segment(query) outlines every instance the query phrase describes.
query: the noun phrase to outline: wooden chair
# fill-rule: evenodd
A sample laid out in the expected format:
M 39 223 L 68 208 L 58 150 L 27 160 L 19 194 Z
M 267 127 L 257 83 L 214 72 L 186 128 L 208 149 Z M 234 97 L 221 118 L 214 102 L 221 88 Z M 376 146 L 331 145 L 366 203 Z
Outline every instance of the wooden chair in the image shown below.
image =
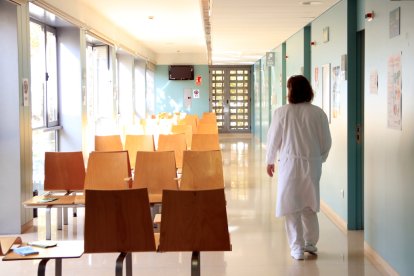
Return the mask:
M 221 150 L 219 143 L 219 137 L 217 133 L 213 134 L 193 134 L 192 137 L 192 141 L 191 150 L 197 150 L 195 151 L 206 150 Z
M 190 125 L 172 125 L 171 130 L 172 133 L 175 134 L 181 134 L 181 133 L 185 134 L 186 140 L 187 149 L 191 149 L 193 130 L 192 126 Z
M 201 118 L 199 123 L 212 123 L 217 125 L 217 118 L 215 113 L 213 112 L 204 112 L 202 116 L 202 118 Z
M 182 168 L 183 156 L 183 151 L 186 150 L 186 139 L 185 134 L 174 134 L 166 135 L 160 134 L 158 140 L 158 146 L 157 151 L 174 151 L 177 170 Z
M 85 173 L 85 169 L 83 155 L 81 151 L 75 152 L 45 152 L 45 166 L 44 191 L 63 191 L 67 192 L 78 191 L 82 191 L 84 187 Z
M 20 237 L 14 236 L 10 236 L 6 237 L 0 237 L 0 256 L 2 256 L 6 255 L 14 244 L 22 244 L 22 241 Z
M 218 128 L 216 123 L 202 123 L 200 122 L 197 127 L 197 134 L 218 134 Z
M 160 237 L 158 249 L 159 252 L 177 252 L 188 251 L 192 252 L 191 269 L 191 275 L 200 275 L 200 251 L 231 251 L 230 236 L 228 231 L 228 227 L 224 189 L 215 189 L 217 190 L 195 191 L 178 191 L 164 190 L 163 195 L 162 221 L 160 227 Z
M 197 128 L 198 120 L 199 120 L 198 116 L 193 114 L 189 114 L 185 116 L 185 118 L 179 121 L 179 124 L 191 125 L 192 127 L 193 133 Z
M 135 164 L 136 152 L 139 151 L 155 151 L 155 148 L 154 139 L 153 135 L 126 135 L 125 142 L 125 150 L 127 150 L 130 158 L 131 168 L 135 168 Z
M 204 190 L 224 188 L 223 166 L 221 152 L 220 150 L 206 151 L 184 151 L 182 174 L 179 187 L 180 190 Z
M 84 187 L 85 189 L 98 190 L 112 190 L 125 189 L 129 188 L 132 181 L 131 176 L 131 169 L 129 159 L 128 151 L 114 151 L 112 152 L 92 152 L 89 156 L 88 164 L 86 172 Z
M 82 152 L 80 151 L 73 152 L 45 152 L 45 160 L 44 191 L 64 191 L 68 195 L 73 192 L 78 191 L 83 191 L 84 187 L 85 173 L 85 165 Z M 57 217 L 58 222 L 57 227 L 58 231 L 62 229 L 62 213 L 61 208 L 58 208 Z M 67 207 L 63 214 L 63 224 L 67 226 L 68 222 Z M 73 208 L 73 216 L 76 216 L 76 208 Z M 49 229 L 50 225 L 45 226 Z
M 116 261 L 116 275 L 122 276 L 124 259 L 126 259 L 126 275 L 132 275 L 132 252 L 150 252 L 156 250 L 156 245 L 151 217 L 148 197 L 148 193 L 146 189 L 131 189 L 127 190 L 86 190 L 84 246 L 85 253 L 120 253 Z
M 178 186 L 176 178 L 176 168 L 174 152 L 173 151 L 153 152 L 144 152 L 138 151 L 136 154 L 136 163 L 134 173 L 134 180 L 131 188 L 148 188 L 150 203 L 154 204 L 162 202 L 162 190 L 167 189 L 177 190 Z
M 123 149 L 122 143 L 120 135 L 114 135 L 100 136 L 96 135 L 95 138 L 95 151 L 122 151 Z

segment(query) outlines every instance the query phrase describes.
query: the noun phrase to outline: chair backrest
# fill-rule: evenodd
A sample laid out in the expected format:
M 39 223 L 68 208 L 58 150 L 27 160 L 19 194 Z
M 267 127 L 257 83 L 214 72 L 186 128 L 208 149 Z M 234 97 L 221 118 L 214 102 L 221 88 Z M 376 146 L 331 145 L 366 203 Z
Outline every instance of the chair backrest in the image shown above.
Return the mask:
M 204 112 L 200 120 L 200 123 L 213 123 L 217 125 L 217 118 L 215 113 L 213 112 Z
M 224 188 L 224 182 L 222 158 L 220 150 L 206 151 L 184 151 L 182 174 L 179 190 L 204 190 Z
M 144 152 L 138 151 L 136 154 L 136 163 L 134 173 L 134 181 L 131 188 L 147 188 L 150 195 L 151 194 L 159 194 L 161 197 L 163 189 L 169 189 L 176 190 L 178 189 L 175 160 L 174 151 L 148 152 Z
M 127 150 L 130 158 L 131 167 L 134 168 L 135 166 L 136 151 L 155 151 L 154 139 L 153 135 L 126 135 L 125 142 L 125 150 Z
M 160 232 L 160 243 L 158 249 L 161 252 L 174 251 L 230 251 L 231 247 L 228 227 L 224 189 L 215 189 L 217 190 L 199 191 L 178 191 L 164 190 L 163 194 L 162 217 Z
M 91 152 L 89 156 L 85 179 L 84 187 L 85 189 L 104 190 L 110 190 L 125 189 L 129 188 L 127 184 L 126 179 L 131 177 L 131 172 L 128 153 L 127 151 L 116 151 L 112 152 Z
M 122 151 L 123 149 L 122 143 L 120 135 L 112 135 L 100 136 L 96 135 L 95 138 L 95 151 Z
M 217 124 L 213 123 L 202 123 L 200 122 L 197 127 L 197 132 L 195 133 L 202 134 L 216 134 L 218 133 L 218 129 Z
M 0 237 L 0 256 L 5 256 L 14 244 L 22 244 L 22 241 L 20 237 L 16 236 L 7 236 L 5 237 Z
M 217 133 L 213 134 L 194 134 L 192 135 L 192 139 L 191 150 L 220 150 L 219 139 L 219 137 Z
M 197 129 L 198 120 L 199 120 L 197 115 L 193 114 L 187 114 L 185 118 L 179 122 L 179 124 L 183 124 L 190 125 L 192 126 L 193 132 Z
M 190 149 L 191 147 L 192 141 L 192 137 L 193 129 L 192 125 L 172 125 L 171 130 L 171 131 L 173 134 L 177 134 L 184 133 L 186 138 L 186 141 L 187 149 Z
M 84 247 L 85 253 L 133 252 L 155 251 L 155 244 L 154 235 L 147 190 L 145 189 L 131 189 L 127 190 L 85 190 L 85 216 Z
M 174 151 L 175 155 L 176 167 L 178 168 L 182 168 L 183 156 L 183 151 L 186 150 L 186 139 L 185 134 L 180 133 L 182 134 L 172 134 L 166 135 L 160 134 L 158 140 L 158 146 L 157 151 Z
M 78 151 L 76 152 L 45 152 L 45 163 L 44 167 L 45 171 L 44 186 L 44 190 L 49 191 L 57 190 L 62 191 L 72 191 L 83 190 L 84 186 L 85 174 L 85 165 L 82 152 Z

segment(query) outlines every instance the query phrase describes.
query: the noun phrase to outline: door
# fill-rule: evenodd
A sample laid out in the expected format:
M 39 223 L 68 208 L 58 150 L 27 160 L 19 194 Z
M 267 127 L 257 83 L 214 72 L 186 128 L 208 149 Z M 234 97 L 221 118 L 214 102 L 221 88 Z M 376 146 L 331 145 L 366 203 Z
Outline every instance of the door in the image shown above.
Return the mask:
M 219 132 L 223 133 L 230 132 L 250 132 L 251 128 L 250 111 L 250 104 L 251 100 L 250 93 L 250 72 L 251 68 L 247 66 L 241 67 L 229 67 L 215 66 L 210 68 L 210 110 L 216 113 Z

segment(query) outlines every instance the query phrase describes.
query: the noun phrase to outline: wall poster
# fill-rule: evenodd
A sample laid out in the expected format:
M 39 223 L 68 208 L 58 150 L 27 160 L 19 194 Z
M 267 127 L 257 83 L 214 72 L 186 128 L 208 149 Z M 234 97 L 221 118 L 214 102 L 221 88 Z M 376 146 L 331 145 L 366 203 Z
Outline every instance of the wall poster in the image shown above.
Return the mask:
M 397 54 L 389 57 L 388 62 L 388 94 L 387 101 L 388 107 L 387 111 L 388 115 L 388 120 L 387 124 L 389 128 L 397 129 L 402 131 L 402 91 L 402 87 L 401 58 L 401 54 Z
M 400 35 L 400 7 L 399 7 L 394 10 L 390 12 L 389 19 L 389 34 L 390 38 L 396 37 L 396 36 Z
M 337 66 L 332 68 L 332 117 L 335 118 L 339 117 L 340 113 L 340 85 L 341 71 L 339 66 Z
M 316 66 L 314 69 L 314 90 L 318 90 L 319 88 L 319 67 Z
M 330 93 L 331 95 L 330 86 L 330 64 L 324 64 L 326 65 L 322 65 L 322 108 L 325 112 L 328 118 L 328 121 L 331 122 L 330 107 Z

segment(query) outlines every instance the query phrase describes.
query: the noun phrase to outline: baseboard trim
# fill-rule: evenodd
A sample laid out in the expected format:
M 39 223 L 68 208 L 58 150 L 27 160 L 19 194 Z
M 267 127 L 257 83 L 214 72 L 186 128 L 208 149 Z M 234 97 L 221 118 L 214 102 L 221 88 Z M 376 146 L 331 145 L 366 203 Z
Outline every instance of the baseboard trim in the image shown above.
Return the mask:
M 26 232 L 33 227 L 33 219 L 31 219 L 31 220 L 21 226 L 21 233 L 25 233 Z
M 365 240 L 364 243 L 364 252 L 368 259 L 380 270 L 384 273 L 384 275 L 392 276 L 396 276 L 400 275 L 376 252 Z
M 345 234 L 347 234 L 347 225 L 346 221 L 341 218 L 338 214 L 323 201 L 321 199 L 320 204 L 321 211 Z
M 397 276 L 399 275 L 374 249 L 368 245 L 368 244 L 364 239 L 364 254 L 383 275 L 393 276 Z M 341 218 L 338 214 L 323 201 L 321 201 L 321 210 L 340 230 L 346 235 L 348 234 L 347 225 L 346 221 Z

